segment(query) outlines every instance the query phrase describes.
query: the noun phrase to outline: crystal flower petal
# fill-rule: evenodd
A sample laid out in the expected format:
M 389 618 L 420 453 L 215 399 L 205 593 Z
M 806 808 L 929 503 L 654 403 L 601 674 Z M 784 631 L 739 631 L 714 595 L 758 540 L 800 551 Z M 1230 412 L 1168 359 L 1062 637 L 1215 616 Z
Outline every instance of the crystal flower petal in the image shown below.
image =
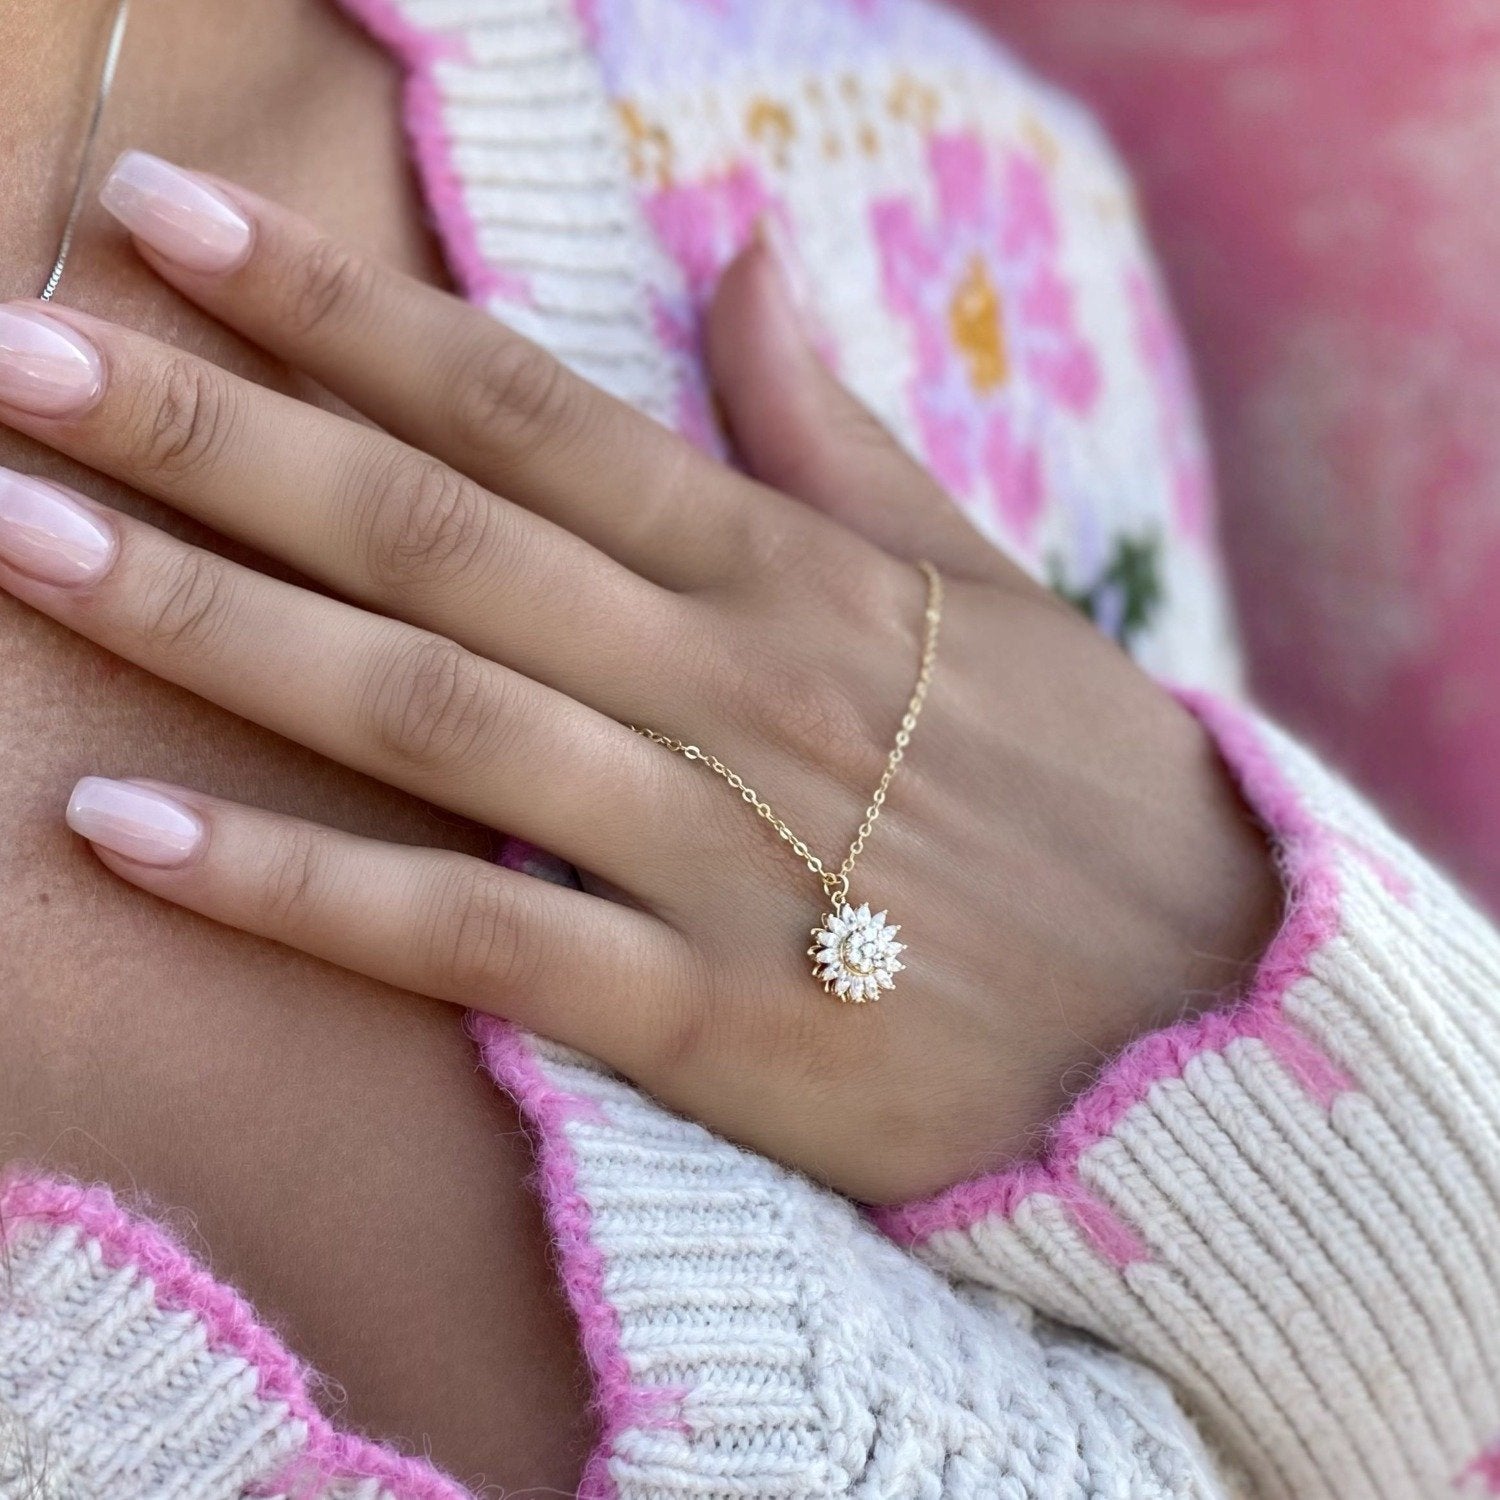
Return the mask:
M 872 913 L 867 902 L 856 908 L 847 902 L 823 918 L 822 925 L 813 931 L 814 946 L 807 950 L 813 961 L 813 976 L 830 992 L 846 1003 L 867 1003 L 878 999 L 883 991 L 894 987 L 894 976 L 906 967 L 896 958 L 907 946 L 894 940 L 898 927 L 889 923 L 885 911 Z

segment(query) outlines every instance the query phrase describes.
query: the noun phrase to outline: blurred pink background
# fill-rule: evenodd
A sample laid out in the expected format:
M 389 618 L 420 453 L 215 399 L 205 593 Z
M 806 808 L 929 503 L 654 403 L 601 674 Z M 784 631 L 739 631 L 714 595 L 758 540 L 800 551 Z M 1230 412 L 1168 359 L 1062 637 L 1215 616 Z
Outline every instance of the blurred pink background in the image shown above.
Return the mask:
M 1198 363 L 1220 466 L 1222 527 L 1259 697 L 1362 783 L 1400 824 L 1438 855 L 1492 908 L 1500 908 L 1500 354 L 1500 7 L 1478 0 L 971 0 L 967 5 L 1043 70 L 1081 92 L 1104 117 L 1131 163 Z

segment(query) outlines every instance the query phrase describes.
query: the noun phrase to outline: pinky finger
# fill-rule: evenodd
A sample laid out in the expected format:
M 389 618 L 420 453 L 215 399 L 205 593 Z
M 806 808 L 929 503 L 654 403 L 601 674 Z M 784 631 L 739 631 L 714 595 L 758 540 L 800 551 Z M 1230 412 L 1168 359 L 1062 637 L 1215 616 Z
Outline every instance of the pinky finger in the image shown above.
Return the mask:
M 397 987 L 511 1019 L 630 1073 L 649 1058 L 668 996 L 681 988 L 682 938 L 653 917 L 619 904 L 448 851 L 389 844 L 154 782 L 85 778 L 76 785 L 66 813 L 69 826 L 89 841 L 106 867 L 135 886 L 219 922 L 260 935 Z

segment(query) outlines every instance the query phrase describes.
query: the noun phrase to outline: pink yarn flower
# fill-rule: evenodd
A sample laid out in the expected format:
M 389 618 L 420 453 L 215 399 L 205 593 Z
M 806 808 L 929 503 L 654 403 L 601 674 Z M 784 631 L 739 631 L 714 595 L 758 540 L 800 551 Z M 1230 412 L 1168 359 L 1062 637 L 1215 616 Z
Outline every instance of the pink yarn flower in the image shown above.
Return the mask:
M 761 216 L 777 208 L 754 167 L 741 163 L 703 180 L 664 186 L 643 198 L 643 210 L 662 247 L 681 273 L 681 289 L 656 290 L 651 297 L 651 314 L 661 345 L 674 357 L 678 382 L 677 427 L 703 449 L 721 456 L 723 449 L 701 365 L 702 314 L 723 269 L 749 238 Z
M 1460 1483 L 1472 1480 L 1484 1487 L 1482 1493 L 1500 1496 L 1500 1438 L 1494 1445 L 1479 1455 L 1460 1477 Z
M 1143 364 L 1151 376 L 1158 400 L 1160 440 L 1171 470 L 1173 520 L 1180 534 L 1200 544 L 1208 542 L 1213 512 L 1213 484 L 1189 360 L 1158 282 L 1152 276 L 1136 268 L 1127 278 L 1127 292 L 1134 316 L 1137 344 Z
M 934 136 L 927 151 L 936 194 L 936 222 L 930 222 L 906 196 L 879 201 L 872 211 L 885 295 L 891 308 L 910 323 L 915 343 L 915 366 L 908 390 L 926 459 L 941 481 L 961 499 L 986 495 L 1010 539 L 1027 547 L 1046 501 L 1043 437 L 1060 412 L 1085 417 L 1098 399 L 1101 383 L 1098 360 L 1075 326 L 1071 289 L 1058 268 L 1060 232 L 1043 170 L 1031 157 L 1012 151 L 997 165 L 979 136 L 960 132 Z

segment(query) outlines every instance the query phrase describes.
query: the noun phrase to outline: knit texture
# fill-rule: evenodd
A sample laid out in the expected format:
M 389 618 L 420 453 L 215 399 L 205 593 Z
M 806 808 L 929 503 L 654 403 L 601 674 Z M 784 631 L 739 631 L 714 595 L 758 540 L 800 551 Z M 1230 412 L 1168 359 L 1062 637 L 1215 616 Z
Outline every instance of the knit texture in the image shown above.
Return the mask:
M 667 1112 L 591 1061 L 481 1017 L 471 1023 L 487 1065 L 518 1100 L 538 1143 L 539 1186 L 594 1380 L 602 1435 L 582 1494 L 643 1500 L 821 1496 L 1174 1500 L 1241 1495 L 1415 1498 L 1492 1487 L 1500 1470 L 1500 1047 L 1497 937 L 1339 782 L 1267 726 L 1205 697 L 1194 699 L 1282 852 L 1292 902 L 1285 928 L 1242 1003 L 1138 1044 L 1060 1121 L 1042 1161 L 874 1220 L 830 1193 Z M 827 355 L 989 533 L 1160 672 L 1222 688 L 1236 678 L 1189 379 L 1115 160 L 1088 119 L 938 7 L 910 0 L 477 0 L 345 0 L 405 64 L 413 151 L 453 272 L 470 296 L 642 410 L 722 449 L 699 369 L 699 317 L 718 271 L 763 214 L 773 214 L 799 255 Z M 332 1429 L 286 1347 L 163 1233 L 101 1192 L 15 1174 L 0 1197 L 0 1495 L 282 1496 L 438 1500 L 461 1492 L 426 1466 Z M 512 848 L 508 863 L 555 874 L 543 855 Z
M 124 1213 L 109 1194 L 12 1170 L 0 1185 L 0 1496 L 5 1500 L 135 1500 L 238 1500 L 242 1495 L 327 1500 L 459 1500 L 464 1492 L 423 1464 L 334 1429 L 312 1400 L 307 1372 L 235 1292 L 217 1283 L 159 1226 Z
M 1493 928 L 1341 782 L 1276 730 L 1220 703 L 1197 704 L 1279 844 L 1292 900 L 1290 917 L 1241 1005 L 1148 1038 L 1125 1054 L 1058 1125 L 1040 1161 L 882 1217 L 887 1230 L 958 1280 L 1000 1290 L 1134 1354 L 1167 1375 L 1223 1450 L 1238 1457 L 1266 1495 L 1404 1497 L 1494 1490 L 1489 1444 L 1500 1427 L 1500 1307 L 1500 943 Z

